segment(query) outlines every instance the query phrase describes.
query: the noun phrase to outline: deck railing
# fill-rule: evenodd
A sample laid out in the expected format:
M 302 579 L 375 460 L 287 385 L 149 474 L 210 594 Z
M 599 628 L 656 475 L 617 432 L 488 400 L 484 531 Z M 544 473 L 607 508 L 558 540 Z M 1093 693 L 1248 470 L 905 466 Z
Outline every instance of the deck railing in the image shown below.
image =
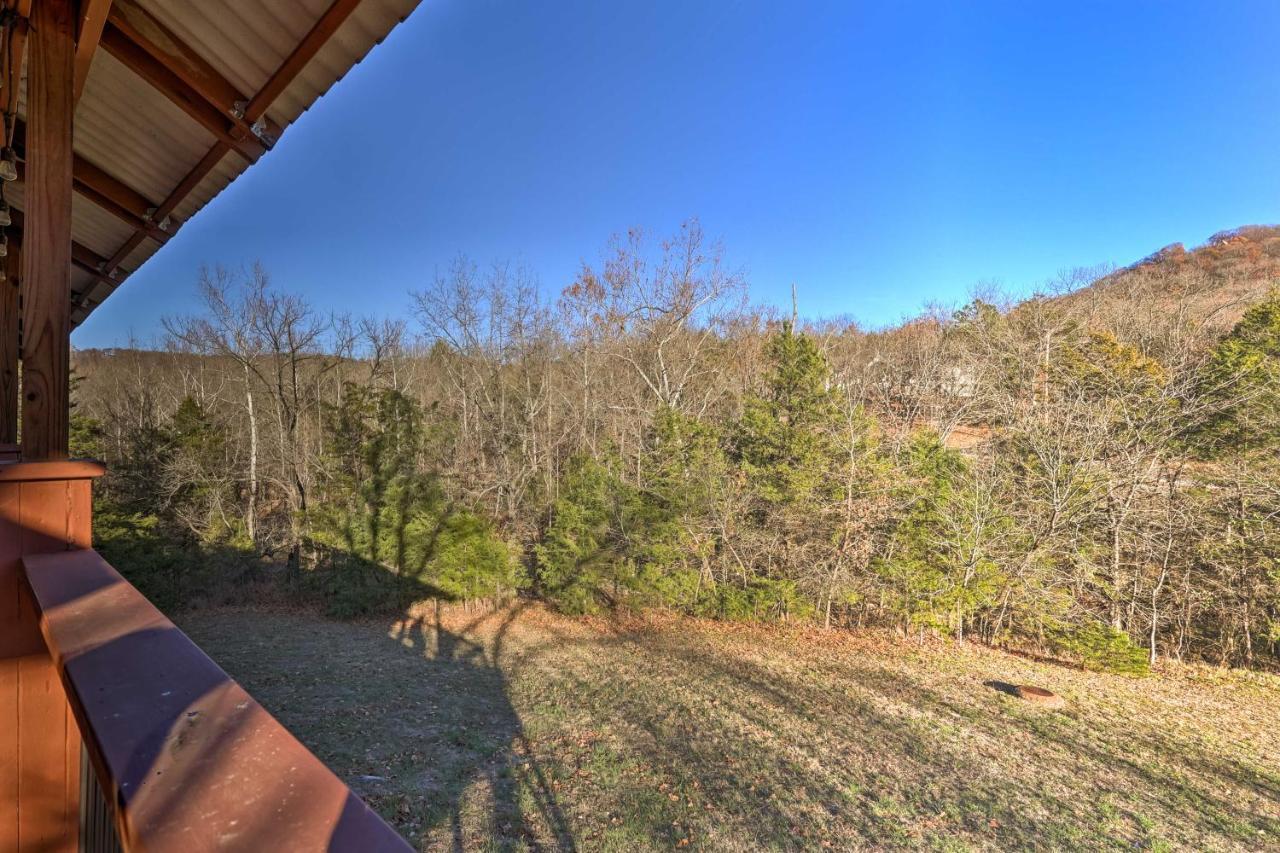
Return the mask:
M 102 470 L 79 463 L 0 463 L 0 601 L 16 619 L 0 623 L 0 714 L 12 714 L 12 732 L 0 746 L 0 850 L 111 849 L 101 827 L 103 803 L 123 850 L 409 850 L 403 839 L 95 551 L 88 548 L 88 481 Z M 93 779 L 81 776 L 81 755 L 86 755 Z M 103 795 L 102 805 L 92 803 L 94 779 Z

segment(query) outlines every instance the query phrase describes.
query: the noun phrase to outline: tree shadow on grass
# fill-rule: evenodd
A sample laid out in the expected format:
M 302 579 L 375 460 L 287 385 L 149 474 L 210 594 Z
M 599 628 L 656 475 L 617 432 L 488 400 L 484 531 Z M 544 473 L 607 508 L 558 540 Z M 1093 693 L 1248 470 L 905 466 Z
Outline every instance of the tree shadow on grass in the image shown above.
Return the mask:
M 1129 791 L 1154 808 L 1183 843 L 1238 843 L 1276 836 L 1273 783 L 1253 768 L 1158 735 L 1139 722 L 1114 727 L 1036 712 L 967 705 L 905 673 L 892 672 L 870 660 L 837 658 L 784 668 L 681 633 L 622 629 L 594 641 L 622 653 L 641 668 L 646 685 L 667 684 L 668 702 L 651 695 L 636 703 L 623 694 L 609 701 L 624 703 L 626 721 L 637 733 L 636 744 L 652 762 L 684 778 L 726 816 L 751 815 L 733 834 L 751 831 L 762 845 L 784 847 L 833 833 L 841 843 L 911 845 L 958 832 L 971 840 L 1003 846 L 1140 843 L 1149 830 L 1138 810 L 1127 813 L 1133 826 L 1109 828 L 1103 800 L 1074 796 L 1094 779 L 1112 784 L 1122 813 Z M 971 751 L 969 734 L 980 735 L 973 743 L 1019 743 L 1045 762 L 1043 785 L 1028 787 L 1026 776 L 993 771 L 983 750 Z M 1099 736 L 1123 739 L 1164 763 L 1180 765 L 1176 773 L 1163 773 L 1128 752 L 1121 741 L 1097 742 Z M 755 742 L 729 767 L 721 760 L 721 750 L 746 735 Z M 1224 787 L 1259 797 L 1252 805 L 1218 793 Z M 745 782 L 751 778 L 767 780 L 763 796 Z M 609 656 L 620 673 L 622 656 Z M 941 824 L 929 815 L 949 815 Z
M 521 719 L 511 701 L 507 678 L 500 666 L 504 637 L 523 607 L 516 605 L 505 612 L 490 647 L 465 635 L 471 625 L 458 630 L 447 630 L 441 617 L 441 603 L 437 597 L 429 608 L 429 617 L 411 610 L 387 632 L 400 653 L 410 653 L 421 662 L 418 676 L 428 689 L 447 688 L 433 700 L 440 722 L 453 730 L 442 733 L 442 743 L 423 757 L 443 771 L 442 787 L 435 786 L 428 819 L 434 826 L 448 821 L 453 850 L 467 849 L 464 794 L 476 783 L 483 783 L 489 790 L 490 809 L 485 846 L 498 849 L 577 850 L 574 837 L 545 770 L 535 757 Z M 545 845 L 539 837 L 549 833 L 551 841 Z
M 1207 751 L 1148 723 L 1026 710 L 993 693 L 974 703 L 940 683 L 858 656 L 763 655 L 693 631 L 589 628 L 540 620 L 513 632 L 521 607 L 464 618 L 455 610 L 445 620 L 432 608 L 404 613 L 387 633 L 364 624 L 321 623 L 299 619 L 292 643 L 263 667 L 270 677 L 291 683 L 290 707 L 308 715 L 291 726 L 404 833 L 437 849 L 573 849 L 577 843 L 555 792 L 622 820 L 630 849 L 670 846 L 689 836 L 696 845 L 788 849 L 826 842 L 842 847 L 916 846 L 957 840 L 997 847 L 1071 847 L 1155 843 L 1142 821 L 1154 817 L 1159 835 L 1185 846 L 1233 846 L 1274 837 L 1275 776 Z M 536 753 L 511 697 L 511 680 L 519 680 L 520 707 L 576 740 L 602 738 L 577 757 L 557 738 L 539 737 Z M 1042 769 L 1033 775 L 999 759 L 1014 744 Z M 562 790 L 555 782 L 575 759 L 591 778 Z M 977 687 L 980 678 L 963 674 L 961 691 Z M 584 821 L 583 844 L 601 828 Z M 1242 791 L 1257 798 L 1253 803 L 1234 801 Z M 278 708 L 267 688 L 258 698 Z M 279 672 L 302 660 L 303 672 Z
M 466 636 L 469 626 L 447 627 L 438 608 L 411 609 L 392 622 L 340 622 L 287 614 L 224 613 L 192 632 L 256 698 L 414 845 L 430 849 L 577 850 L 576 841 L 545 768 L 538 762 L 510 696 L 509 676 L 500 668 L 502 639 L 519 609 L 499 613 L 498 639 L 483 644 Z
M 1188 823 L 1207 833 L 1237 833 L 1243 828 L 1276 834 L 1280 827 L 1280 781 L 1274 771 L 1248 765 L 1225 753 L 1215 756 L 1200 742 L 1180 736 L 1176 731 L 1162 731 L 1157 724 L 1138 718 L 1105 724 L 1069 706 L 1067 712 L 1049 713 L 1034 706 L 1009 705 L 980 714 L 917 679 L 860 662 L 841 662 L 837 666 L 858 678 L 862 683 L 904 698 L 914 704 L 965 717 L 971 725 L 994 737 L 1014 727 L 1045 747 L 1057 747 L 1081 766 L 1106 767 L 1127 781 L 1129 789 L 1143 790 L 1151 800 L 1162 803 L 1171 811 L 1181 811 Z M 1272 805 L 1272 816 L 1253 811 L 1224 792 L 1251 792 Z M 983 684 L 1009 694 L 1004 682 L 988 681 Z

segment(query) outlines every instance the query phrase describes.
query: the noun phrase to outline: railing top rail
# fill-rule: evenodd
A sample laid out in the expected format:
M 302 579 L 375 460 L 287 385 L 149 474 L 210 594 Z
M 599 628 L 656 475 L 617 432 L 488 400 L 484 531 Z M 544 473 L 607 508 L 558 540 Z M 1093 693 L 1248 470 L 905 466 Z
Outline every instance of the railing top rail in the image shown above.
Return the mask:
M 96 552 L 86 549 L 24 558 L 27 579 L 40 615 L 41 630 L 61 676 L 103 789 L 115 809 L 120 836 L 126 850 L 304 850 L 401 851 L 410 849 L 404 840 Z
M 0 458 L 0 482 L 18 482 L 80 480 L 98 478 L 106 472 L 102 463 L 93 460 L 83 459 L 44 461 L 21 461 L 6 457 L 18 452 L 5 450 L 7 446 L 0 445 L 0 450 L 4 450 Z

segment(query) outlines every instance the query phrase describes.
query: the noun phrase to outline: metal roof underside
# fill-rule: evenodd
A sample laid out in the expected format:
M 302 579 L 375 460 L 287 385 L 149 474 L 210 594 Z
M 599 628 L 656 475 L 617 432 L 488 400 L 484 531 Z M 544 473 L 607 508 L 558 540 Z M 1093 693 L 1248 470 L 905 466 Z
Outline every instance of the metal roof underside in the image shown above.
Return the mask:
M 175 98 L 144 77 L 121 49 L 110 50 L 105 36 L 93 56 L 74 120 L 77 191 L 73 196 L 72 324 L 77 326 L 128 277 L 162 247 L 162 243 L 252 164 L 248 157 L 175 102 Z M 288 62 L 307 55 L 334 11 L 353 3 L 336 0 L 122 0 L 113 6 L 112 16 L 130 13 L 160 27 L 167 44 L 178 43 L 189 58 L 193 53 L 244 98 L 239 108 L 288 79 L 277 95 L 266 100 L 260 128 L 267 136 L 266 147 L 417 7 L 418 0 L 359 0 L 299 69 L 288 70 Z M 143 214 L 141 223 L 80 189 L 82 168 L 123 193 L 136 196 L 135 210 L 172 206 L 168 220 Z M 5 196 L 18 211 L 24 209 L 22 182 L 5 185 Z M 25 120 L 25 84 L 17 110 Z M 232 117 L 224 111 L 223 117 L 234 132 Z

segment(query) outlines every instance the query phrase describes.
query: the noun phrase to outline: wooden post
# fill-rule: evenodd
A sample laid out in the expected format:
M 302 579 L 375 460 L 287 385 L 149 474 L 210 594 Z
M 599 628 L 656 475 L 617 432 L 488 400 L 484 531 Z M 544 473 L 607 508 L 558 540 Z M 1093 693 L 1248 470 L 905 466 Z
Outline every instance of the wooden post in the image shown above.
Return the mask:
M 0 850 L 73 852 L 77 849 L 80 737 L 56 669 L 40 635 L 36 608 L 26 588 L 21 561 L 26 555 L 90 547 L 90 482 L 101 469 L 81 470 L 72 462 L 34 461 L 0 464 L 0 694 Z M 22 370 L 20 387 L 23 455 L 29 460 L 64 460 L 68 450 L 72 156 L 75 0 L 35 0 L 31 11 L 27 66 L 27 127 L 22 268 Z M 11 366 L 16 340 L 10 343 L 6 331 L 0 371 Z M 4 283 L 6 306 L 13 283 Z M 0 403 L 12 414 L 8 395 Z M 6 312 L 5 329 L 13 329 Z
M 90 548 L 91 480 L 103 473 L 100 464 L 85 462 L 17 462 L 0 465 L 0 851 L 22 853 L 76 853 L 79 807 L 80 735 L 56 669 L 40 633 L 39 616 L 25 579 L 22 563 L 24 556 Z
M 5 445 L 16 445 L 18 433 L 18 387 L 19 375 L 18 370 L 20 315 L 19 287 L 21 271 L 19 242 L 11 238 L 8 243 L 8 255 L 4 260 L 5 280 L 0 283 L 0 454 L 5 451 Z
M 74 87 L 75 19 L 74 0 L 34 0 L 28 43 L 26 172 L 24 192 L 23 293 L 22 453 L 25 460 L 64 459 L 68 452 L 72 164 L 72 126 Z

